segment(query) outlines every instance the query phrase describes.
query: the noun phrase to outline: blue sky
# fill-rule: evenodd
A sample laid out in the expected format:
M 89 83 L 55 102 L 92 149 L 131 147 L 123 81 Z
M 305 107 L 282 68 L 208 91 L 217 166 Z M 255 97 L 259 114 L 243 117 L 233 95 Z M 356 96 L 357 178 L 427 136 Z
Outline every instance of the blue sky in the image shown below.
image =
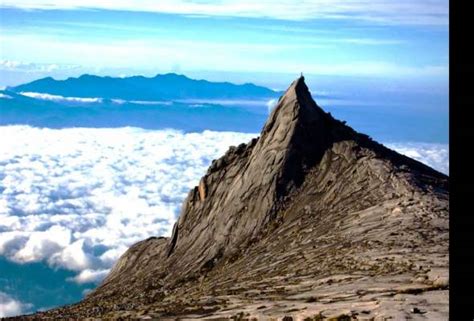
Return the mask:
M 49 76 L 60 79 L 88 74 L 116 76 L 145 75 L 173 72 L 213 81 L 250 82 L 283 91 L 302 72 L 317 104 L 354 128 L 410 156 L 448 173 L 449 49 L 448 0 L 239 0 L 0 0 L 0 87 L 11 86 Z M 0 268 L 8 272 L 7 279 L 0 277 L 0 316 L 18 314 L 45 306 L 47 299 L 53 306 L 79 299 L 84 289 L 101 279 L 128 246 L 151 235 L 169 234 L 183 199 L 213 159 L 224 153 L 228 146 L 245 142 L 255 135 L 242 128 L 237 132 L 209 132 L 184 133 L 173 130 L 148 130 L 137 128 L 72 128 L 58 129 L 23 126 L 0 126 L 0 160 L 5 176 L 0 182 Z M 0 109 L 14 106 L 22 125 L 29 122 L 24 107 L 0 91 Z M 241 119 L 260 129 L 268 111 L 267 101 L 262 101 L 257 117 Z M 64 267 L 46 283 L 42 275 L 46 267 Z M 45 117 L 48 122 L 62 121 L 60 117 Z M 215 114 L 201 125 L 216 122 Z M 188 115 L 181 118 L 189 122 L 191 113 L 182 109 Z M 42 117 L 47 113 L 43 110 L 34 111 Z M 162 120 L 150 116 L 150 121 Z M 30 262 L 21 268 L 16 265 Z
M 446 83 L 448 76 L 448 1 L 391 1 L 385 0 L 355 1 L 351 0 L 283 1 L 273 4 L 269 1 L 161 1 L 15 0 L 2 0 L 0 5 L 1 29 L 0 86 L 12 85 L 51 74 L 59 78 L 89 73 L 119 76 L 137 74 L 151 75 L 169 71 L 211 78 L 226 78 L 232 81 L 259 79 L 270 83 L 271 76 L 256 76 L 271 73 L 298 75 L 302 70 L 305 74 L 330 76 L 388 78 L 417 83 Z M 286 78 L 281 84 L 269 84 L 278 87 L 285 87 Z

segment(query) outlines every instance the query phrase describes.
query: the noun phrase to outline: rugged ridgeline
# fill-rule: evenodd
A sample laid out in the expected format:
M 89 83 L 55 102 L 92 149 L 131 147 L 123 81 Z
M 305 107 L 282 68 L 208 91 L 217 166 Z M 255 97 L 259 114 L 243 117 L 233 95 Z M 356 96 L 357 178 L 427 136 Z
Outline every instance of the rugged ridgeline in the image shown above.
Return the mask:
M 39 313 L 33 317 L 72 318 L 96 317 L 149 318 L 285 318 L 318 320 L 324 317 L 339 317 L 340 321 L 352 317 L 368 320 L 389 317 L 397 319 L 414 318 L 447 319 L 448 303 L 448 177 L 422 164 L 392 151 L 353 130 L 324 111 L 314 102 L 302 76 L 292 83 L 271 114 L 258 139 L 229 149 L 223 157 L 213 162 L 206 174 L 185 200 L 171 238 L 153 237 L 135 244 L 121 258 L 103 283 L 78 304 Z
M 107 99 L 116 99 L 150 101 L 163 100 L 196 99 L 257 99 L 275 97 L 278 93 L 267 88 L 248 83 L 239 85 L 226 82 L 211 82 L 204 80 L 197 80 L 173 73 L 159 74 L 153 77 L 135 76 L 120 78 L 95 76 L 86 74 L 76 78 L 71 77 L 64 80 L 56 80 L 50 77 L 44 78 L 14 87 L 7 87 L 8 92 L 29 92 L 44 93 L 63 96 L 88 98 L 97 97 Z

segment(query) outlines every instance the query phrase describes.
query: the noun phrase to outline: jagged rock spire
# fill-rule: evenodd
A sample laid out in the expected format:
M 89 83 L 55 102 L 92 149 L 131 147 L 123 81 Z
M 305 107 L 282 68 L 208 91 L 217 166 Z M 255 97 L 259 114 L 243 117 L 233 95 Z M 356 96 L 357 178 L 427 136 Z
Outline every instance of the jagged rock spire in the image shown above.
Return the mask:
M 326 150 L 335 140 L 347 139 L 356 134 L 352 129 L 346 126 L 321 109 L 313 99 L 302 75 L 293 82 L 281 98 L 269 117 L 265 125 L 257 148 L 283 151 L 282 156 L 285 160 L 281 169 L 281 179 L 278 183 L 278 190 L 282 193 L 287 193 L 302 182 L 305 172 L 318 162 Z
M 232 148 L 220 159 L 214 162 L 207 173 L 188 196 L 184 203 L 180 217 L 174 228 L 167 254 L 170 261 L 180 258 L 180 273 L 187 273 L 193 270 L 197 271 L 204 267 L 210 267 L 222 258 L 230 256 L 246 243 L 259 237 L 263 228 L 274 219 L 280 208 L 284 198 L 300 186 L 304 180 L 305 175 L 321 158 L 332 139 L 332 130 L 340 124 L 323 111 L 314 101 L 304 81 L 304 76 L 294 81 L 279 101 L 263 128 L 260 138 L 237 148 Z M 205 229 L 207 233 L 200 233 Z

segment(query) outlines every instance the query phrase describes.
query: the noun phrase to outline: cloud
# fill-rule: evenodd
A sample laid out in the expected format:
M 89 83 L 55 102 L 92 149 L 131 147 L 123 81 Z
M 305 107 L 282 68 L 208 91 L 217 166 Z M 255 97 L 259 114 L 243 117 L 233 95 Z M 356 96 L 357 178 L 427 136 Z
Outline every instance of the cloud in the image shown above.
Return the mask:
M 361 62 L 345 63 L 321 64 L 306 65 L 304 64 L 292 64 L 291 66 L 293 70 L 303 70 L 307 73 L 323 75 L 373 76 L 384 75 L 387 77 L 447 77 L 449 74 L 449 70 L 448 66 L 442 65 L 410 66 L 398 64 L 386 61 L 359 61 Z
M 94 97 L 69 97 L 65 96 L 34 92 L 21 92 L 18 94 L 32 98 L 43 100 L 53 101 L 60 102 L 66 102 L 89 103 L 102 103 L 104 98 Z M 172 101 L 149 101 L 129 100 L 131 101 L 120 99 L 111 99 L 112 103 L 121 104 L 130 103 L 144 105 L 172 105 Z M 4 98 L 12 98 L 8 96 Z M 0 98 L 2 98 L 1 94 L 0 92 Z
M 31 72 L 52 72 L 60 70 L 73 70 L 81 67 L 77 65 L 52 64 L 36 63 L 16 61 L 10 60 L 0 60 L 0 70 L 14 71 Z
M 12 97 L 8 95 L 1 93 L 0 94 L 0 98 L 5 99 L 12 99 Z
M 247 142 L 256 135 L 227 132 L 184 133 L 173 130 L 150 131 L 134 128 L 103 129 L 83 128 L 74 128 L 58 130 L 34 128 L 26 126 L 2 126 L 0 130 L 1 141 L 0 146 L 0 254 L 18 263 L 45 261 L 52 267 L 59 267 L 78 272 L 71 280 L 80 283 L 99 282 L 123 252 L 132 244 L 153 235 L 170 235 L 184 198 L 205 172 L 213 159 L 221 156 L 229 146 Z
M 215 104 L 223 106 L 233 106 L 237 105 L 244 106 L 262 106 L 263 102 L 262 100 L 254 99 L 253 100 L 249 99 L 179 99 L 174 102 L 180 103 L 191 104 L 192 107 L 202 107 L 206 104 Z M 62 102 L 94 103 L 102 103 L 104 99 L 96 97 L 67 97 L 59 95 L 54 95 L 45 93 L 31 92 L 20 92 L 19 94 L 32 98 L 51 101 Z M 173 101 L 147 101 L 135 100 L 111 99 L 112 102 L 116 104 L 122 104 L 129 103 L 141 105 L 154 105 L 169 106 L 173 105 Z M 276 99 L 272 99 L 269 103 L 271 102 L 275 103 Z M 8 96 L 4 98 L 13 98 Z M 0 92 L 0 98 L 2 98 L 1 94 Z
M 146 105 L 163 105 L 168 106 L 174 104 L 170 101 L 146 101 L 134 100 L 128 101 L 117 99 L 112 99 L 112 101 L 121 104 L 127 102 L 135 104 Z
M 269 115 L 270 114 L 272 110 L 273 110 L 277 103 L 277 99 L 273 99 L 269 100 L 266 104 L 268 111 Z
M 28 239 L 24 245 L 22 245 L 21 249 L 14 254 L 13 259 L 18 262 L 33 262 L 40 261 L 46 258 L 53 256 L 55 253 L 69 245 L 71 238 L 71 231 L 65 227 L 57 226 L 53 226 L 45 231 L 36 231 L 23 235 L 28 237 Z M 54 238 L 50 237 L 54 234 Z
M 188 104 L 195 104 L 194 107 L 201 107 L 205 104 L 215 104 L 223 106 L 236 106 L 236 105 L 240 106 L 259 107 L 264 105 L 265 101 L 261 99 L 180 99 L 175 101 L 178 102 Z
M 26 310 L 30 308 L 32 304 L 26 304 L 16 300 L 11 297 L 5 293 L 0 291 L 0 318 L 6 317 L 15 316 L 26 313 Z
M 449 146 L 445 144 L 427 143 L 387 143 L 386 146 L 397 151 L 398 152 L 426 164 L 431 167 L 445 174 L 449 175 Z
M 342 43 L 346 43 L 358 45 L 367 45 L 371 46 L 384 45 L 398 45 L 404 43 L 404 41 L 396 39 L 385 39 L 365 38 L 343 38 L 339 39 L 326 39 L 323 41 L 329 42 Z
M 43 261 L 54 267 L 61 267 L 78 273 L 69 280 L 79 283 L 100 282 L 119 257 L 131 245 L 150 236 L 169 235 L 180 210 L 181 204 L 189 191 L 206 171 L 212 160 L 221 156 L 229 146 L 247 142 L 258 134 L 205 131 L 201 133 L 185 133 L 174 130 L 147 130 L 135 128 L 96 129 L 92 128 L 44 129 L 25 126 L 1 126 L 0 131 L 0 224 L 0 254 L 18 263 Z M 416 143 L 391 143 L 389 147 L 447 173 L 449 166 L 447 145 Z
M 76 102 L 87 103 L 100 103 L 104 100 L 101 98 L 92 98 L 70 97 L 66 97 L 58 95 L 54 95 L 45 93 L 29 92 L 20 92 L 21 95 L 29 97 L 43 100 L 56 101 Z
M 183 70 L 196 71 L 205 69 L 232 72 L 269 72 L 292 73 L 303 71 L 307 74 L 324 75 L 367 76 L 381 76 L 385 78 L 408 77 L 443 77 L 447 79 L 449 69 L 447 63 L 419 64 L 413 65 L 384 58 L 368 59 L 361 57 L 355 61 L 337 58 L 332 58 L 328 61 L 316 62 L 310 53 L 319 48 L 330 46 L 337 48 L 336 41 L 314 43 L 317 39 L 306 42 L 258 43 L 226 42 L 198 40 L 194 41 L 162 38 L 117 40 L 113 39 L 99 43 L 74 39 L 59 39 L 55 36 L 33 35 L 26 34 L 22 35 L 0 35 L 0 40 L 5 47 L 12 48 L 21 53 L 29 53 L 29 48 L 34 47 L 38 53 L 42 53 L 46 57 L 50 57 L 51 52 L 58 54 L 58 61 L 63 62 L 74 61 L 84 66 L 113 66 L 113 68 L 130 68 L 130 57 L 134 57 L 134 67 L 139 69 L 150 70 L 150 61 L 159 60 L 164 67 L 179 61 Z M 381 43 L 385 40 L 351 38 L 341 40 L 347 43 L 370 44 Z M 302 59 L 287 59 L 284 57 L 296 57 L 302 55 Z
M 78 275 L 70 279 L 71 280 L 79 284 L 90 283 L 98 283 L 104 279 L 107 275 L 109 273 L 110 269 L 97 270 L 88 269 L 84 269 L 86 270 L 81 271 Z
M 275 1 L 263 0 L 257 2 L 248 0 L 231 0 L 198 2 L 185 0 L 179 0 L 175 1 L 167 0 L 160 1 L 142 0 L 132 2 L 124 0 L 109 1 L 102 0 L 2 0 L 2 6 L 29 9 L 43 9 L 47 10 L 62 9 L 74 10 L 91 8 L 96 9 L 134 11 L 180 14 L 195 17 L 221 17 L 226 16 L 235 17 L 268 18 L 288 20 L 339 19 L 359 20 L 387 24 L 438 25 L 448 25 L 449 2 L 445 0 L 427 0 L 423 1 L 401 0 L 395 2 L 388 0 L 317 0 L 296 2 L 292 0 Z

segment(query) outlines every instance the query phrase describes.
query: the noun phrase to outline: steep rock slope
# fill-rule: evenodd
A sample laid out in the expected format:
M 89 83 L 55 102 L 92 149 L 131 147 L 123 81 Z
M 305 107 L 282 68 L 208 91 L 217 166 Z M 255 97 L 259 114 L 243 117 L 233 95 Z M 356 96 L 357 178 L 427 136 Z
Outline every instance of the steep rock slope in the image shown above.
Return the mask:
M 448 180 L 446 176 L 418 162 L 390 150 L 353 130 L 324 111 L 314 102 L 302 76 L 293 82 L 272 112 L 259 137 L 246 144 L 230 148 L 223 157 L 213 162 L 205 175 L 184 201 L 181 214 L 175 225 L 171 238 L 153 237 L 133 245 L 121 258 L 103 283 L 80 303 L 37 314 L 33 317 L 98 317 L 125 318 L 136 317 L 170 319 L 179 318 L 269 318 L 319 319 L 326 317 L 373 319 L 385 317 L 447 319 L 448 303 Z

